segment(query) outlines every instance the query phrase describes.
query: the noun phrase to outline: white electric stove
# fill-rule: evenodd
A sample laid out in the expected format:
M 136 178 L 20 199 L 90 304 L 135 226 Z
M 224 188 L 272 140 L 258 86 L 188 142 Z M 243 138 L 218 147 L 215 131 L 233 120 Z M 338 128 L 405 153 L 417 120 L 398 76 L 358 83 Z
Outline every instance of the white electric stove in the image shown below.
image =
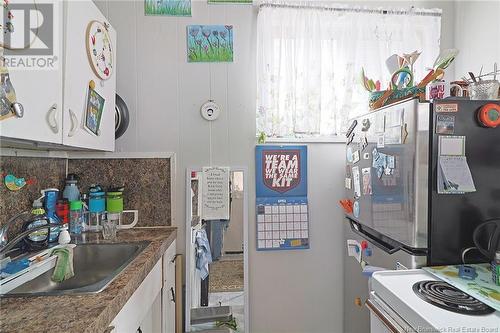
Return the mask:
M 500 333 L 500 311 L 496 311 L 446 283 L 439 280 L 421 269 L 414 270 L 382 271 L 374 273 L 371 280 L 370 293 L 370 299 L 366 302 L 371 312 L 371 333 L 389 332 L 393 333 L 424 332 L 495 332 Z

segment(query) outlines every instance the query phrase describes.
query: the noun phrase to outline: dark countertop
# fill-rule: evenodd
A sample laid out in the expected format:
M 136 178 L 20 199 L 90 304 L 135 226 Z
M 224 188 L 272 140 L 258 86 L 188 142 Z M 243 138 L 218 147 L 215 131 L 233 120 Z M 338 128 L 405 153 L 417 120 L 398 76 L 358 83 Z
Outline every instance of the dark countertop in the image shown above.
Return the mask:
M 111 322 L 142 282 L 176 237 L 176 227 L 155 227 L 153 228 L 137 228 L 119 231 L 117 235 L 117 242 L 152 241 L 115 279 L 106 289 L 97 294 L 31 297 L 0 298 L 0 332 L 70 332 L 74 333 L 81 332 L 104 332 Z M 100 233 L 87 234 L 87 242 L 110 243 L 101 239 Z

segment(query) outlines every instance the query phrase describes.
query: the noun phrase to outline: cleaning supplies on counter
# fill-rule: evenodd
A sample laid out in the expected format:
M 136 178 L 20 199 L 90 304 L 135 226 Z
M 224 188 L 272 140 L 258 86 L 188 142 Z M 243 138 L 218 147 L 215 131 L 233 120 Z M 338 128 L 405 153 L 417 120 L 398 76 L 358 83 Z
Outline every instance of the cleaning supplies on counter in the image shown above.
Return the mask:
M 82 201 L 78 200 L 73 200 L 75 201 L 70 201 L 69 206 L 70 204 L 70 220 L 69 225 L 70 223 L 69 229 L 70 233 L 75 234 L 80 234 L 82 233 L 83 221 L 83 206 Z
M 52 281 L 60 283 L 74 276 L 73 259 L 73 246 L 63 246 L 65 247 L 56 248 L 51 252 L 51 256 L 53 255 L 57 256 L 57 261 L 51 278 Z
M 78 180 L 77 181 L 77 176 L 74 174 L 68 174 L 65 181 L 65 187 L 63 191 L 63 198 L 67 199 L 69 201 L 73 201 L 80 200 L 80 192 L 77 186 Z
M 22 228 L 23 232 L 29 229 L 48 224 L 48 220 L 42 201 L 43 197 L 36 199 L 33 203 L 31 212 L 32 218 L 28 221 L 24 223 Z M 41 229 L 29 234 L 23 240 L 24 244 L 28 251 L 34 251 L 42 249 L 48 247 L 48 228 L 46 229 Z
M 2 278 L 14 274 L 21 271 L 26 268 L 29 267 L 30 263 L 29 259 L 25 258 L 26 259 L 22 259 L 8 262 L 5 266 L 5 267 L 1 269 L 1 273 Z
M 71 237 L 68 230 L 68 224 L 63 224 L 63 225 L 59 234 L 58 241 L 59 245 L 64 245 L 70 243 L 71 239 Z
M 55 225 L 50 227 L 50 233 L 49 242 L 57 242 L 60 230 L 59 223 L 60 225 L 60 220 L 56 213 L 56 205 L 58 198 L 59 194 L 59 190 L 54 188 L 48 188 L 50 189 L 45 189 L 41 191 L 42 195 L 42 198 L 44 198 L 44 205 L 47 217 L 49 220 L 51 225 Z

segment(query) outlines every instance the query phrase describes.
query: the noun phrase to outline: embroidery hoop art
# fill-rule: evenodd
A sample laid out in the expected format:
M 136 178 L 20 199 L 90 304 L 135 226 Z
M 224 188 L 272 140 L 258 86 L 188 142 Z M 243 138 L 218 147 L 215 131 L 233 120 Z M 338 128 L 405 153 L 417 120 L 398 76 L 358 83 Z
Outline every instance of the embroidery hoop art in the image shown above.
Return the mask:
M 91 67 L 95 75 L 102 80 L 106 80 L 111 77 L 113 70 L 113 48 L 107 26 L 109 24 L 93 20 L 88 24 L 86 32 L 86 44 L 87 56 Z

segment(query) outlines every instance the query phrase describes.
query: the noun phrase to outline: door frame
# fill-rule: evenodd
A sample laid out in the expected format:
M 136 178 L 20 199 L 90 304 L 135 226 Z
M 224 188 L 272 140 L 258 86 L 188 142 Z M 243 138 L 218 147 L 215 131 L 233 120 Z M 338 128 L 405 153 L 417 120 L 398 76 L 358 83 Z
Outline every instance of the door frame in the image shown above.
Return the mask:
M 191 301 L 190 292 L 191 288 L 190 273 L 190 265 L 189 264 L 192 259 L 190 256 L 191 238 L 191 231 L 192 209 L 190 202 L 191 202 L 191 176 L 192 172 L 201 172 L 203 167 L 189 167 L 186 169 L 185 192 L 185 200 L 186 198 L 185 207 L 185 282 L 186 286 L 185 291 L 185 331 L 190 333 L 191 327 L 190 319 Z M 244 332 L 250 332 L 249 327 L 249 290 L 248 247 L 249 228 L 248 221 L 248 167 L 244 166 L 230 166 L 230 171 L 243 172 L 243 236 L 244 278 Z

